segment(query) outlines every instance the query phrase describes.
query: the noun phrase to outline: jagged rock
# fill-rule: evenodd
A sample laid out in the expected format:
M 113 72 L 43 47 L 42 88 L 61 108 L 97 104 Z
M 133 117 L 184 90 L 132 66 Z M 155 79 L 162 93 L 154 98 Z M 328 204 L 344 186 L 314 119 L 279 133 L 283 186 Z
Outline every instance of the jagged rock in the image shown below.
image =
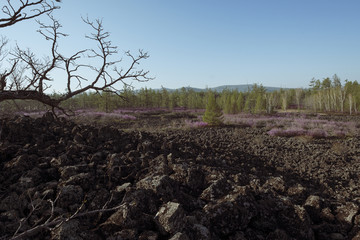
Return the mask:
M 205 175 L 201 168 L 195 167 L 194 168 L 190 168 L 187 170 L 186 183 L 190 188 L 192 190 L 193 194 L 197 195 L 201 193 L 203 190 L 205 183 Z
M 320 221 L 321 219 L 320 214 L 321 216 L 321 200 L 319 196 L 311 195 L 306 199 L 304 206 L 304 207 L 310 216 L 312 220 L 316 223 Z
M 79 236 L 80 231 L 79 226 L 79 221 L 77 220 L 71 220 L 67 222 L 65 222 L 51 232 L 51 238 L 55 240 L 62 240 L 66 239 L 77 240 L 83 240 L 83 238 Z
M 167 201 L 171 200 L 174 196 L 175 192 L 177 189 L 175 182 L 166 175 L 161 175 L 163 176 L 156 175 L 158 176 L 149 176 L 145 178 L 140 180 L 136 185 L 137 189 L 146 189 L 154 191 L 155 194 L 161 197 L 164 202 Z
M 143 212 L 149 215 L 153 215 L 157 212 L 159 207 L 161 204 L 159 197 L 151 190 L 139 189 L 137 190 L 127 191 L 122 201 L 126 203 L 131 203 L 129 204 L 134 205 L 137 207 Z
M 195 232 L 194 234 L 194 238 L 197 239 L 202 240 L 206 240 L 211 239 L 211 234 L 209 230 L 209 229 L 202 225 L 198 224 L 194 224 L 192 227 L 193 231 Z
M 360 139 L 357 132 L 351 137 L 342 139 L 342 144 L 346 145 L 347 157 L 334 154 L 329 150 L 337 139 L 314 139 L 303 141 L 299 138 L 285 138 L 269 136 L 264 128 L 241 128 L 234 126 L 180 130 L 166 130 L 158 132 L 121 131 L 115 128 L 124 124 L 120 122 L 109 126 L 100 127 L 79 125 L 66 119 L 34 118 L 17 118 L 1 120 L 0 154 L 0 231 L 2 236 L 12 236 L 18 227 L 20 219 L 27 219 L 20 230 L 24 231 L 44 222 L 50 215 L 67 217 L 78 211 L 83 215 L 70 221 L 53 231 L 44 230 L 29 239 L 62 239 L 66 238 L 97 239 L 241 239 L 316 239 L 360 239 L 359 190 L 357 185 L 360 168 L 358 162 Z M 87 211 L 100 210 L 99 212 L 86 215 Z M 115 208 L 109 212 L 105 208 Z
M 311 207 L 318 210 L 321 208 L 321 200 L 319 196 L 314 195 L 310 195 L 306 200 L 304 206 L 307 207 Z
M 13 159 L 5 164 L 5 169 L 12 171 L 12 169 L 16 169 L 16 171 L 18 171 L 22 172 L 30 169 L 34 166 L 34 162 L 31 161 L 31 159 L 29 159 L 29 155 L 27 154 L 23 154 Z
M 12 210 L 8 211 L 0 213 L 0 222 L 3 224 L 0 224 L 0 232 L 5 233 L 5 232 L 9 232 L 13 233 L 18 229 L 19 225 L 19 221 L 20 217 L 19 216 L 19 212 L 15 210 Z
M 113 154 L 109 154 L 107 157 L 107 166 L 108 170 L 109 170 L 116 166 L 120 166 L 124 164 L 122 157 L 122 155 L 117 153 Z M 100 158 L 100 156 L 99 156 L 96 158 Z M 101 153 L 100 155 L 102 155 Z
M 348 224 L 352 224 L 353 219 L 358 212 L 359 210 L 359 206 L 352 202 L 348 202 L 344 205 L 339 206 L 336 210 L 336 219 L 341 222 L 344 223 Z
M 360 231 L 358 232 L 357 232 L 355 236 L 352 237 L 352 240 L 360 240 Z
M 18 192 L 26 192 L 26 190 L 34 187 L 35 185 L 35 183 L 32 178 L 28 177 L 20 177 L 17 183 L 13 185 L 12 185 L 15 191 L 16 190 Z
M 53 167 L 56 167 L 68 165 L 71 161 L 72 160 L 68 158 L 67 154 L 63 153 L 65 154 L 63 154 L 56 158 L 53 158 L 50 162 Z
M 249 197 L 243 196 L 232 196 L 230 199 L 230 197 L 226 200 L 215 203 L 210 203 L 204 206 L 203 210 L 204 210 L 210 222 L 211 230 L 217 234 L 221 237 L 225 237 L 234 232 L 246 229 L 251 220 L 257 213 L 256 207 L 254 204 L 254 200 Z
M 321 218 L 329 222 L 333 222 L 335 219 L 335 217 L 332 213 L 331 209 L 329 208 L 325 208 L 323 209 L 322 209 L 320 214 Z
M 77 144 L 81 144 L 79 145 L 84 144 L 85 144 L 85 140 L 81 133 L 76 133 L 76 134 L 73 139 L 73 141 Z
M 114 213 L 101 225 L 101 229 L 103 233 L 107 236 L 111 235 L 112 232 L 116 232 L 125 229 L 131 229 L 135 228 L 141 230 L 151 229 L 154 224 L 152 218 L 148 215 L 144 213 L 141 208 L 141 203 L 134 201 L 130 202 L 127 202 L 121 205 L 118 210 Z
M 311 219 L 308 213 L 303 206 L 298 205 L 294 205 L 294 208 L 295 212 L 300 220 L 302 221 L 305 226 L 310 226 L 312 224 Z
M 89 173 L 80 173 L 70 177 L 68 180 L 64 181 L 63 185 L 77 185 L 81 187 L 84 191 L 89 191 L 87 190 L 91 189 L 91 183 L 94 182 L 95 176 L 91 173 L 87 172 Z
M 92 155 L 91 154 L 90 161 L 91 163 L 96 164 L 97 164 L 102 161 L 105 155 L 106 154 L 102 151 L 99 151 L 97 152 Z
M 277 191 L 281 193 L 285 191 L 285 183 L 282 177 L 272 177 L 268 179 L 262 187 L 262 188 L 267 189 L 271 189 Z
M 117 186 L 114 191 L 115 191 L 119 193 L 120 193 L 131 187 L 131 183 L 127 182 L 129 183 L 125 183 L 120 186 Z
M 115 190 L 111 190 L 111 195 L 113 199 L 114 202 L 121 202 L 126 192 L 131 190 L 131 183 L 128 182 L 123 184 L 119 186 L 117 186 L 113 189 Z
M 59 207 L 66 208 L 74 204 L 81 204 L 84 199 L 84 194 L 83 190 L 80 186 L 70 185 L 66 185 L 68 186 L 64 186 L 58 190 L 60 191 L 59 197 L 57 201 L 57 204 Z
M 108 190 L 104 188 L 100 188 L 100 189 L 95 190 L 88 193 L 87 196 L 88 199 L 91 199 L 88 206 L 89 210 L 103 209 L 106 203 L 107 203 L 111 200 L 112 200 Z
M 311 222 L 307 220 L 306 213 L 301 207 L 285 203 L 284 202 L 285 206 L 281 210 L 277 218 L 278 225 L 292 238 L 305 239 L 311 239 L 311 240 L 315 239 L 314 233 L 311 227 Z
M 141 240 L 157 240 L 159 238 L 159 234 L 153 231 L 146 231 L 140 234 L 138 239 Z
M 11 209 L 20 210 L 28 203 L 20 200 L 22 200 L 18 194 L 14 192 L 12 192 L 0 201 L 0 211 L 7 211 Z
M 231 237 L 230 235 L 229 240 L 247 240 L 247 238 L 245 236 L 244 232 L 238 232 L 234 233 Z
M 247 185 L 249 182 L 248 175 L 243 173 L 237 173 L 234 177 L 234 179 L 233 177 L 235 183 L 239 185 Z
M 185 233 L 179 232 L 177 233 L 170 238 L 169 240 L 189 240 L 189 238 Z
M 164 235 L 169 234 L 173 234 L 179 232 L 183 231 L 182 230 L 185 226 L 186 222 L 185 213 L 180 204 L 172 202 L 168 202 L 159 209 L 155 216 L 155 219 L 159 229 Z
M 260 190 L 261 186 L 261 182 L 259 178 L 255 177 L 254 176 L 251 180 L 250 178 L 249 185 L 252 189 L 258 191 L 256 190 Z
M 297 184 L 293 186 L 288 188 L 287 193 L 291 196 L 299 195 L 303 195 L 306 190 L 306 188 L 302 186 L 302 185 L 298 183 L 299 184 Z
M 135 228 L 139 230 L 148 230 L 153 229 L 155 225 L 154 221 L 153 216 L 157 210 L 159 205 L 156 200 L 156 195 L 150 190 L 139 189 L 141 190 L 127 191 L 123 199 L 123 204 L 119 206 L 119 209 L 108 218 L 105 222 L 101 224 L 101 230 L 105 236 L 110 236 L 114 232 L 120 231 L 122 229 L 131 229 Z
M 73 142 L 74 141 L 68 141 L 68 146 L 66 148 L 66 155 L 71 157 L 72 159 L 71 165 L 72 164 L 77 163 L 76 160 L 79 160 L 78 155 L 81 151 L 81 147 Z M 65 164 L 69 164 L 69 162 L 68 162 Z
M 215 200 L 220 198 L 227 194 L 231 190 L 231 186 L 224 177 L 214 182 L 207 188 L 203 191 L 200 197 L 202 199 L 210 201 L 211 200 Z
M 88 170 L 88 166 L 86 165 L 78 165 L 74 166 L 68 166 L 60 167 L 59 169 L 60 175 L 63 180 L 67 180 L 72 176 L 76 175 L 82 172 L 87 172 Z
M 43 116 L 42 118 L 43 122 L 50 123 L 48 122 L 53 122 L 55 119 L 54 114 L 50 112 L 46 112 Z
M 345 240 L 346 238 L 345 236 L 340 233 L 331 233 L 329 237 L 330 237 L 331 240 Z
M 266 240 L 290 240 L 293 239 L 289 237 L 285 231 L 280 229 L 276 229 L 275 231 L 270 233 L 266 238 Z
M 109 237 L 105 238 L 108 240 L 131 240 L 136 239 L 137 234 L 137 230 L 135 229 L 126 229 L 119 231 Z
M 169 167 L 167 158 L 163 155 L 164 154 L 160 155 L 151 161 L 150 160 L 150 165 L 152 169 L 153 174 L 160 175 L 170 175 L 173 170 Z
M 116 136 L 118 132 L 118 130 L 113 128 L 114 127 L 107 126 L 103 126 L 98 129 L 98 133 L 97 135 L 99 139 L 100 140 L 102 141 L 110 139 L 114 136 Z

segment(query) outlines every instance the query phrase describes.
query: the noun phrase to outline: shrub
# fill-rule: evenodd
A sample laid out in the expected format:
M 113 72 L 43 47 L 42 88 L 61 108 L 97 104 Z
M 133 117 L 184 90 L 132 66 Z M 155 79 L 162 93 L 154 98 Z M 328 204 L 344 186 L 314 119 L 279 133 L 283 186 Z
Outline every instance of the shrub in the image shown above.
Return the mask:
M 313 130 L 309 130 L 307 133 L 307 135 L 308 135 L 314 138 L 324 138 L 328 136 L 328 133 L 322 129 L 311 129 Z
M 298 128 L 281 129 L 277 128 L 272 128 L 268 133 L 269 135 L 274 136 L 291 137 L 297 136 L 301 136 L 306 134 L 306 131 L 302 129 Z

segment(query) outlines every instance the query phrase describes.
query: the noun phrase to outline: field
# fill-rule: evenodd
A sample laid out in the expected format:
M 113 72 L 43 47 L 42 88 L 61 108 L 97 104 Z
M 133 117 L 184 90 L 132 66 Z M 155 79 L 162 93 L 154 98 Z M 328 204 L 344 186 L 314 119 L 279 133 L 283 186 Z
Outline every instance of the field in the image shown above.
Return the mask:
M 74 118 L 55 118 L 49 113 L 42 115 L 14 116 L 0 119 L 0 239 L 209 239 L 360 239 L 360 192 L 359 183 L 360 159 L 359 116 L 330 115 L 287 113 L 271 115 L 224 115 L 224 125 L 215 127 L 209 126 L 201 120 L 202 110 L 196 112 L 182 109 L 169 112 L 161 109 L 149 110 L 119 110 L 108 114 L 91 111 L 79 111 Z

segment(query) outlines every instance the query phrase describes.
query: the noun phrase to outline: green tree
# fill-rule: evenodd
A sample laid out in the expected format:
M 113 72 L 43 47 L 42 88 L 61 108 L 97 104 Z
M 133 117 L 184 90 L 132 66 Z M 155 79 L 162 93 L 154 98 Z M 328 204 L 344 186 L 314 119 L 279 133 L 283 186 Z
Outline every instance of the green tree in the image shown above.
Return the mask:
M 244 110 L 245 112 L 250 113 L 253 111 L 253 103 L 252 94 L 251 94 L 248 92 L 245 97 Z
M 259 113 L 263 111 L 265 108 L 265 104 L 264 99 L 262 94 L 257 94 L 255 105 L 255 110 L 254 108 L 255 113 Z
M 224 96 L 225 100 L 223 105 L 224 107 L 223 106 L 224 113 L 229 114 L 231 114 L 231 96 L 227 94 L 228 95 Z
M 347 99 L 346 106 L 349 110 L 349 113 L 352 114 L 353 110 L 356 114 L 358 111 L 358 107 L 360 104 L 360 87 L 359 83 L 355 80 L 354 82 L 348 81 L 346 83 L 344 87 L 348 89 Z
M 208 97 L 208 101 L 206 106 L 206 110 L 203 117 L 203 121 L 211 125 L 218 125 L 222 124 L 223 120 L 223 114 L 220 107 L 216 101 L 215 94 L 211 92 L 209 92 Z
M 233 91 L 231 95 L 230 100 L 231 107 L 230 112 L 233 114 L 235 114 L 239 112 L 237 103 L 238 93 L 237 91 Z
M 121 100 L 119 99 L 121 98 L 116 95 L 115 95 L 110 92 L 106 91 L 102 91 L 97 100 L 98 100 L 98 109 L 102 111 L 104 111 L 108 113 L 111 112 L 117 108 L 117 101 Z M 75 106 L 74 108 L 80 108 Z
M 194 90 L 190 89 L 188 91 L 189 98 L 188 103 L 188 107 L 193 109 L 197 109 L 204 108 L 203 100 L 203 96 L 204 94 L 200 92 L 195 92 Z
M 281 89 L 280 91 L 281 95 L 281 103 L 282 109 L 283 111 L 287 111 L 287 109 L 289 105 L 289 94 L 287 93 L 290 93 L 286 90 Z
M 299 88 L 295 89 L 295 98 L 296 100 L 297 110 L 300 111 L 301 100 L 303 93 L 303 89 Z
M 236 105 L 237 103 L 237 108 L 238 112 L 242 112 L 244 109 L 244 94 L 241 92 L 239 92 L 239 96 L 238 94 Z
M 188 90 L 189 88 L 182 87 L 180 90 L 179 101 L 179 105 L 182 107 L 187 108 L 188 106 L 189 96 L 189 92 Z
M 166 88 L 162 87 L 161 94 L 161 107 L 169 108 L 170 104 L 170 98 L 169 93 Z
M 174 108 L 179 107 L 179 92 L 180 91 L 176 90 L 172 92 L 170 96 L 170 102 L 169 106 L 171 110 Z

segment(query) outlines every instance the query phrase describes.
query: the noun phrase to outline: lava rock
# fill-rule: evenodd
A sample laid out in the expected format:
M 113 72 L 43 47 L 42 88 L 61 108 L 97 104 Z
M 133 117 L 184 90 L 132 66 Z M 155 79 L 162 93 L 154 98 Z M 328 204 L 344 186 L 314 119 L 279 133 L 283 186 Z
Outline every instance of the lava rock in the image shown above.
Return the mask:
M 353 220 L 353 219 L 358 212 L 359 210 L 359 206 L 352 202 L 348 202 L 344 205 L 339 206 L 336 210 L 336 219 L 341 222 L 347 224 L 351 225 Z
M 162 206 L 156 214 L 155 217 L 159 230 L 164 234 L 162 235 L 170 234 L 174 234 L 178 232 L 180 232 L 184 229 L 186 222 L 185 213 L 183 209 L 179 203 L 172 202 L 168 202 Z
M 224 177 L 214 182 L 207 188 L 203 191 L 200 197 L 201 199 L 211 201 L 218 199 L 224 196 L 228 193 L 229 193 L 232 187 L 231 186 Z
M 137 182 L 136 187 L 138 189 L 144 189 L 151 190 L 165 202 L 170 200 L 173 199 L 174 195 L 175 194 L 177 189 L 176 184 L 173 180 L 168 177 L 170 176 L 165 175 L 159 176 L 161 175 L 151 176 L 151 175 L 145 178 L 144 178 Z

